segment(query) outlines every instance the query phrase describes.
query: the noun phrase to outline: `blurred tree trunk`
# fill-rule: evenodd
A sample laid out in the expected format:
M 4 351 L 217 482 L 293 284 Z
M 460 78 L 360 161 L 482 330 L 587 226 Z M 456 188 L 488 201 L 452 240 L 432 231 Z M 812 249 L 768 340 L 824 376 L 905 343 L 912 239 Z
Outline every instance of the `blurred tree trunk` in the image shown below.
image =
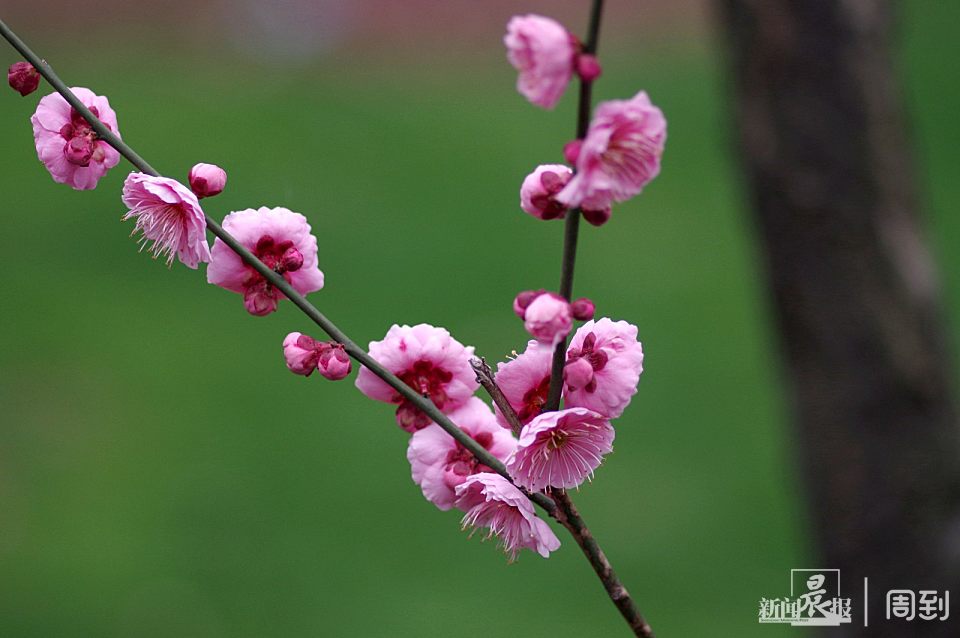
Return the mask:
M 717 0 L 731 51 L 739 145 L 765 257 L 785 361 L 818 556 L 816 567 L 841 569 L 842 596 L 853 598 L 854 622 L 830 635 L 909 636 L 956 636 L 960 613 L 960 458 L 950 355 L 935 267 L 921 231 L 906 125 L 891 49 L 892 3 L 884 0 Z M 885 600 L 887 589 L 949 589 L 955 598 L 950 622 L 885 620 Z M 870 577 L 869 628 L 863 629 L 863 579 Z

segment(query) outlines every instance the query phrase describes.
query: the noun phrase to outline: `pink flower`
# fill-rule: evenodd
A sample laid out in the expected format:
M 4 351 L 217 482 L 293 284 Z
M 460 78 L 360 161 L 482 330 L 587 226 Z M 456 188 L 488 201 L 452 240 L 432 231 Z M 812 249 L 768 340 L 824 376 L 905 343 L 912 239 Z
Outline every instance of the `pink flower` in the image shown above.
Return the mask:
M 321 344 L 320 354 L 317 367 L 321 375 L 327 379 L 334 381 L 343 379 L 351 372 L 352 366 L 351 361 L 342 344 L 330 341 Z
M 473 347 L 465 347 L 453 338 L 446 329 L 420 324 L 412 327 L 393 325 L 382 341 L 369 343 L 369 355 L 422 395 L 429 397 L 440 410 L 447 414 L 465 404 L 479 386 L 469 360 L 473 355 Z M 411 433 L 429 425 L 432 420 L 367 368 L 361 367 L 356 380 L 356 388 L 372 399 L 397 404 L 396 419 L 401 428 Z
M 595 311 L 595 304 L 588 298 L 583 297 L 575 300 L 571 303 L 571 308 L 574 319 L 581 321 L 584 321 L 593 319 Z
M 601 462 L 604 455 L 612 451 L 614 429 L 605 417 L 584 408 L 570 408 L 557 412 L 547 412 L 538 416 L 523 428 L 517 450 L 507 463 L 507 467 L 516 484 L 531 491 L 538 492 L 548 487 L 559 488 L 575 488 L 592 475 Z
M 579 206 L 593 210 L 601 210 L 611 202 L 623 201 L 637 194 L 658 174 L 666 137 L 666 121 L 660 109 L 653 105 L 645 92 L 641 91 L 633 99 L 602 102 L 597 108 L 576 159 L 576 174 L 557 196 L 557 200 L 571 207 Z
M 603 318 L 598 321 L 590 321 L 583 324 L 572 339 L 568 350 L 565 371 L 565 406 L 570 407 L 583 407 L 609 418 L 619 417 L 636 392 L 642 368 L 643 358 L 642 344 L 637 339 L 638 328 L 624 321 L 614 322 L 607 318 Z
M 223 221 L 223 227 L 267 265 L 283 276 L 298 293 L 305 294 L 319 290 L 324 286 L 324 276 L 318 267 L 317 241 L 306 218 L 285 208 L 262 208 L 231 212 Z M 208 282 L 243 295 L 245 309 L 255 316 L 264 316 L 276 310 L 277 304 L 284 296 L 218 238 L 212 249 L 211 262 L 207 271 Z
M 540 413 L 548 397 L 553 350 L 535 340 L 530 340 L 524 353 L 517 356 L 512 360 L 498 363 L 495 381 L 524 426 Z M 503 427 L 508 428 L 508 424 L 496 407 L 497 419 Z
M 523 16 L 515 16 L 509 21 L 504 39 L 509 62 L 520 72 L 516 89 L 533 104 L 549 109 L 553 108 L 564 92 L 572 76 L 577 47 L 574 39 L 564 27 L 553 19 L 537 15 L 530 14 Z
M 456 506 L 467 512 L 462 521 L 463 528 L 488 528 L 487 539 L 495 535 L 499 537 L 499 545 L 510 557 L 511 562 L 515 560 L 520 549 L 527 548 L 537 552 L 544 558 L 559 548 L 560 542 L 548 525 L 536 516 L 532 503 L 520 490 L 497 473 L 479 473 L 469 477 L 455 489 L 458 497 Z
M 316 370 L 319 357 L 318 343 L 313 338 L 298 332 L 294 332 L 287 335 L 283 342 L 283 348 L 285 361 L 289 370 L 298 375 L 309 376 Z
M 8 68 L 8 84 L 22 96 L 28 95 L 32 93 L 38 88 L 41 77 L 38 71 L 29 63 L 24 61 L 20 61 L 15 63 Z
M 297 374 L 309 377 L 315 370 L 319 370 L 322 376 L 331 380 L 339 380 L 348 375 L 351 369 L 350 358 L 346 353 L 342 344 L 333 341 L 327 342 L 321 342 L 298 332 L 288 334 L 283 343 L 284 355 L 288 369 Z
M 206 238 L 205 216 L 195 195 L 183 185 L 169 178 L 151 176 L 141 173 L 132 173 L 126 178 L 123 189 L 122 200 L 129 209 L 122 220 L 136 219 L 134 233 L 141 232 L 141 250 L 151 241 L 150 251 L 156 259 L 165 255 L 167 265 L 171 266 L 175 255 L 187 267 L 196 269 L 199 262 L 210 262 L 210 253 Z
M 531 290 L 523 291 L 517 294 L 513 302 L 513 309 L 516 315 L 522 320 L 525 315 L 526 309 L 534 299 L 547 292 L 544 288 L 537 290 Z
M 480 472 L 489 472 L 490 468 L 483 465 L 464 447 L 438 425 L 432 424 L 413 433 L 408 446 L 407 457 L 411 464 L 412 478 L 421 488 L 425 497 L 443 511 L 452 508 L 457 498 L 455 488 L 466 480 L 468 476 Z M 499 460 L 504 461 L 515 451 L 517 441 L 509 432 L 500 427 L 489 407 L 477 397 L 471 397 L 465 405 L 450 413 L 451 420 Z
M 566 166 L 558 164 L 539 165 L 523 182 L 520 191 L 522 209 L 529 214 L 543 220 L 563 218 L 568 208 L 553 197 L 561 191 L 572 176 L 572 170 Z
M 528 333 L 542 343 L 549 344 L 553 347 L 566 337 L 572 327 L 572 312 L 569 302 L 554 293 L 544 293 L 535 298 L 526 308 L 524 312 L 524 326 Z
M 220 167 L 212 164 L 198 163 L 192 167 L 189 173 L 189 183 L 192 190 L 198 198 L 211 197 L 216 195 L 222 192 L 225 186 L 227 178 L 226 172 Z
M 105 142 L 100 140 L 89 124 L 56 92 L 41 98 L 35 113 L 31 118 L 38 156 L 56 182 L 67 184 L 78 190 L 92 190 L 108 170 L 118 163 L 120 156 L 118 152 Z M 80 101 L 110 130 L 119 137 L 116 114 L 112 110 L 106 97 L 98 96 L 88 89 L 76 87 L 71 89 Z

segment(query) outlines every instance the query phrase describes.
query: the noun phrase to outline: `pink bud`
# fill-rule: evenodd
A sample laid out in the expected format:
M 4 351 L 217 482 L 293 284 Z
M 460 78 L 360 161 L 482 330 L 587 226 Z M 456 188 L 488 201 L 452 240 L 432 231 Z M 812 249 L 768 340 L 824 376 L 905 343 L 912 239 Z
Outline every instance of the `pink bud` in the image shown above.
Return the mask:
M 283 254 L 281 258 L 280 265 L 281 269 L 285 272 L 296 272 L 302 267 L 304 259 L 302 254 L 296 247 L 291 246 Z
M 24 61 L 14 63 L 8 68 L 8 82 L 11 87 L 23 96 L 28 95 L 33 92 L 38 88 L 41 77 L 39 73 L 32 65 Z
M 200 198 L 215 196 L 223 191 L 227 178 L 226 172 L 218 166 L 212 164 L 198 163 L 189 171 L 189 183 L 192 191 Z
M 321 375 L 330 380 L 336 381 L 344 378 L 351 372 L 351 362 L 349 357 L 345 351 L 343 345 L 335 342 L 330 342 L 322 345 L 328 346 L 321 352 L 317 366 Z
M 277 297 L 264 285 L 262 286 L 252 286 L 246 289 L 244 293 L 244 308 L 251 314 L 257 316 L 265 316 L 275 311 L 277 307 Z
M 526 307 L 524 315 L 524 326 L 528 333 L 542 343 L 550 343 L 552 348 L 563 339 L 569 332 L 572 326 L 572 320 L 570 304 L 563 298 L 553 293 L 545 293 L 539 295 Z
M 297 332 L 292 332 L 283 341 L 284 355 L 287 367 L 296 374 L 308 376 L 316 369 L 320 355 L 317 342 L 310 337 Z
M 70 139 L 63 149 L 63 153 L 66 160 L 72 164 L 82 167 L 88 166 L 95 150 L 95 142 L 87 136 L 78 136 Z
M 606 223 L 611 218 L 611 208 L 608 206 L 602 209 L 590 210 L 583 208 L 581 210 L 583 217 L 586 221 L 592 225 L 599 227 Z
M 592 82 L 602 75 L 602 69 L 596 57 L 590 54 L 581 54 L 577 56 L 576 65 L 576 71 L 583 82 Z
M 564 157 L 567 162 L 572 165 L 575 165 L 579 156 L 583 141 L 579 139 L 575 139 L 564 145 L 563 152 Z
M 524 319 L 525 311 L 526 309 L 534 299 L 540 295 L 546 293 L 545 289 L 540 289 L 535 291 L 531 290 L 520 292 L 515 298 L 513 304 L 513 309 L 519 318 Z
M 572 170 L 568 167 L 561 164 L 548 164 L 539 166 L 525 178 L 521 186 L 520 197 L 522 210 L 535 217 L 545 220 L 561 218 L 565 215 L 568 207 L 556 201 L 554 196 L 562 190 L 572 176 Z
M 568 362 L 564 367 L 563 374 L 564 382 L 570 390 L 577 390 L 586 386 L 593 380 L 594 372 L 592 365 L 584 358 L 579 358 Z
M 587 321 L 593 319 L 595 311 L 595 305 L 589 298 L 580 298 L 572 302 L 571 306 L 573 317 L 578 320 L 583 321 Z

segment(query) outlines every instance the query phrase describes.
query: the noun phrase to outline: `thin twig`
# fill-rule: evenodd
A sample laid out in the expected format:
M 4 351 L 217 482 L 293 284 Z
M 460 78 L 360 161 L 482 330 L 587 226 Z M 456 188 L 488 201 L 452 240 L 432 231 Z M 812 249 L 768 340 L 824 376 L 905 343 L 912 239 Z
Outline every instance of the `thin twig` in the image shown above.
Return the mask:
M 600 579 L 608 595 L 636 636 L 644 638 L 653 638 L 654 634 L 652 629 L 641 614 L 629 592 L 623 585 L 609 561 L 583 520 L 565 490 L 552 490 L 551 493 L 558 509 L 554 517 L 571 533 Z
M 207 228 L 298 307 L 331 338 L 343 345 L 346 352 L 393 388 L 435 422 L 482 463 L 508 480 L 512 481 L 503 463 L 452 422 L 430 399 L 421 395 L 372 358 L 285 280 L 282 276 L 265 264 L 227 232 L 213 219 L 205 213 Z M 112 146 L 140 171 L 153 176 L 161 175 L 128 145 L 111 132 L 82 103 L 65 83 L 56 75 L 51 66 L 32 51 L 4 22 L 0 19 L 0 34 L 17 49 L 91 126 L 103 140 Z M 555 510 L 555 503 L 544 494 L 530 494 L 531 500 L 552 515 Z
M 573 283 L 581 209 L 572 207 L 566 214 L 559 294 L 568 301 L 572 300 Z M 563 338 L 556 346 L 553 354 L 548 395 L 543 411 L 554 411 L 559 408 L 562 392 L 562 380 L 566 354 L 567 339 Z M 577 122 L 577 139 L 584 139 L 588 130 L 592 103 L 592 81 L 580 80 Z M 594 0 L 591 12 L 587 38 L 582 49 L 585 54 L 596 54 L 599 42 L 599 30 L 603 7 L 603 0 Z
M 636 636 L 650 638 L 654 636 L 652 629 L 642 616 L 636 604 L 621 581 L 604 553 L 583 520 L 566 491 L 561 489 L 550 491 L 557 508 L 552 516 L 568 530 L 575 540 L 599 578 L 609 597 Z M 520 419 L 493 378 L 490 368 L 482 359 L 475 358 L 470 360 L 479 381 L 509 423 L 519 425 Z
M 496 384 L 494 374 L 484 358 L 478 357 L 473 357 L 470 362 L 475 373 L 477 381 L 488 393 L 494 402 L 500 410 L 503 417 L 510 425 L 515 436 L 519 436 L 523 426 L 518 416 L 509 403 L 499 386 Z M 503 406 L 507 406 L 508 409 L 504 410 Z

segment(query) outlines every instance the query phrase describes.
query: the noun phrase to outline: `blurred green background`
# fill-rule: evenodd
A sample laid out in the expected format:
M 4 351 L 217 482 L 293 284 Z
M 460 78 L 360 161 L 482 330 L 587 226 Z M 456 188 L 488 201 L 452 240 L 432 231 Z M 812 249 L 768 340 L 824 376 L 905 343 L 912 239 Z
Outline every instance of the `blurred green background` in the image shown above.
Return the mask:
M 560 529 L 563 548 L 547 561 L 527 552 L 512 566 L 494 546 L 460 532 L 457 513 L 436 511 L 410 480 L 405 435 L 394 424 L 391 407 L 366 400 L 352 384 L 292 376 L 283 365 L 280 343 L 293 330 L 321 336 L 288 302 L 267 319 L 247 316 L 239 296 L 205 284 L 204 274 L 150 260 L 129 238 L 118 193 L 129 166 L 121 163 L 90 193 L 54 184 L 35 157 L 28 118 L 38 98 L 4 92 L 0 99 L 3 275 L 0 286 L 0 636 L 260 637 L 265 636 L 614 636 L 628 633 L 575 545 Z M 183 179 L 193 162 L 217 162 L 230 172 L 227 190 L 204 206 L 215 217 L 246 207 L 279 204 L 308 215 L 317 236 L 328 286 L 311 299 L 358 342 L 380 339 L 392 323 L 434 322 L 496 362 L 527 339 L 509 304 L 517 290 L 558 285 L 562 224 L 535 221 L 517 208 L 519 182 L 538 163 L 558 160 L 575 118 L 572 93 L 552 113 L 533 108 L 518 95 L 498 41 L 511 13 L 549 9 L 546 3 L 458 3 L 463 13 L 438 29 L 427 12 L 416 17 L 427 37 L 371 30 L 353 14 L 352 40 L 324 49 L 273 55 L 221 43 L 216 19 L 191 35 L 129 15 L 58 31 L 24 2 L 4 17 L 71 83 L 109 96 L 125 139 L 163 173 Z M 641 197 L 616 208 L 610 224 L 582 232 L 575 291 L 593 297 L 601 314 L 637 323 L 647 356 L 639 393 L 617 425 L 616 451 L 575 500 L 659 636 L 771 636 L 792 632 L 756 623 L 758 598 L 788 595 L 790 567 L 806 567 L 811 554 L 758 255 L 731 146 L 732 135 L 720 40 L 703 3 L 689 2 L 640 22 L 636 3 L 610 1 L 597 99 L 629 97 L 643 87 L 670 119 L 663 174 Z M 953 318 L 960 317 L 958 166 L 960 88 L 945 62 L 959 55 L 957 3 L 915 1 L 904 4 L 902 58 L 933 238 L 942 260 Z M 558 16 L 577 32 L 586 20 L 587 2 L 563 2 Z M 18 59 L 1 47 L 4 66 Z

